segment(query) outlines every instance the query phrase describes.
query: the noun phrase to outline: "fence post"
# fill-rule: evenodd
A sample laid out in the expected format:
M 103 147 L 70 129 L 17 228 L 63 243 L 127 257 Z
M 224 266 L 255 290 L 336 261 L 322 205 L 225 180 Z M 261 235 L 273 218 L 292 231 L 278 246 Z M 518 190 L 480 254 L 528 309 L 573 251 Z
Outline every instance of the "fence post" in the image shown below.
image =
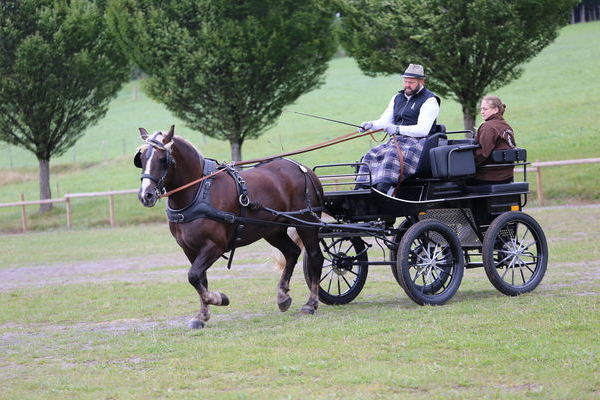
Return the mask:
M 113 227 L 115 226 L 114 204 L 114 197 L 112 194 L 108 196 L 109 206 L 109 216 L 110 226 Z
M 27 220 L 26 211 L 26 207 L 23 203 L 21 210 L 21 216 L 22 228 L 23 232 L 26 232 L 27 230 Z M 21 193 L 20 197 L 22 202 L 25 202 L 25 198 L 24 193 Z
M 536 181 L 538 206 L 543 206 L 544 204 L 544 200 L 542 184 L 541 167 L 540 165 L 536 166 Z M 537 163 L 540 160 L 536 160 Z
M 69 228 L 69 230 L 72 226 L 72 214 L 71 203 L 70 199 L 67 194 L 65 194 L 66 212 L 67 224 L 67 228 Z

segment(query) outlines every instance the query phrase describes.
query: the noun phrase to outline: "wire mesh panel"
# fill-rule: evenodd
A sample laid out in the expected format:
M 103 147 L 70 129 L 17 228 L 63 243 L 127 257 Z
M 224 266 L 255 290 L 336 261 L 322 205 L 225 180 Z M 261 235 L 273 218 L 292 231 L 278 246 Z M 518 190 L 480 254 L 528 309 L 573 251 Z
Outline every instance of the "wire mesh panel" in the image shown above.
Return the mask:
M 430 219 L 434 219 L 439 221 L 450 227 L 458 236 L 462 246 L 482 246 L 480 241 L 467 219 L 467 215 L 472 222 L 473 218 L 472 213 L 470 209 L 462 209 L 453 208 L 451 209 L 435 209 L 427 211 L 427 213 L 419 216 L 419 220 Z

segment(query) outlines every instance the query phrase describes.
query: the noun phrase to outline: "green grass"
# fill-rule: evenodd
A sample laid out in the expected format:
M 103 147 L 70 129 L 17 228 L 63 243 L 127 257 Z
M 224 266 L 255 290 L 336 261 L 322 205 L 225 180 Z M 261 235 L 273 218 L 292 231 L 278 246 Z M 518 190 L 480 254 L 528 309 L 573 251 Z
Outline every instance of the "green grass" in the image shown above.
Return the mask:
M 489 284 L 482 269 L 467 270 L 459 292 L 445 307 L 418 307 L 405 296 L 386 267 L 372 267 L 366 286 L 354 302 L 340 307 L 321 305 L 315 316 L 300 316 L 296 311 L 308 296 L 299 265 L 292 283 L 293 309 L 283 314 L 276 309 L 275 290 L 278 274 L 263 266 L 245 267 L 247 263 L 264 263 L 269 253 L 267 245 L 260 243 L 239 250 L 232 270 L 228 272 L 222 259 L 208 273 L 211 288 L 229 294 L 231 306 L 211 309 L 213 316 L 206 330 L 189 331 L 184 324 L 198 309 L 197 295 L 186 280 L 187 265 L 175 261 L 180 253 L 164 224 L 79 231 L 64 231 L 5 236 L 0 243 L 0 274 L 15 273 L 28 282 L 11 289 L 0 289 L 0 398 L 5 399 L 137 399 L 156 398 L 179 399 L 377 399 L 381 398 L 518 399 L 596 399 L 600 390 L 598 285 L 600 258 L 600 229 L 585 222 L 600 219 L 600 207 L 530 210 L 545 230 L 550 248 L 550 266 L 542 284 L 533 293 L 514 298 L 501 295 Z M 145 260 L 164 259 L 157 266 L 100 270 L 92 264 L 118 265 L 118 258 L 125 263 L 142 256 Z M 64 282 L 50 280 L 53 272 L 74 265 Z M 27 271 L 43 266 L 37 283 Z M 80 276 L 88 281 L 67 281 Z
M 598 157 L 597 139 L 600 135 L 597 106 L 600 102 L 600 47 L 592 45 L 600 33 L 600 21 L 564 27 L 556 41 L 526 65 L 523 77 L 496 92 L 508 106 L 506 117 L 515 129 L 518 144 L 528 149 L 529 161 L 541 161 Z M 177 133 L 191 140 L 207 156 L 223 160 L 230 160 L 228 143 L 205 138 L 189 129 L 162 106 L 149 99 L 141 92 L 134 96 L 134 89 L 141 84 L 133 81 L 125 87 L 113 102 L 106 117 L 95 126 L 88 129 L 74 150 L 52 161 L 51 185 L 54 198 L 69 193 L 136 188 L 140 172 L 131 165 L 131 157 L 140 142 L 137 127 L 142 125 L 151 131 L 168 128 L 174 122 Z M 400 84 L 399 76 L 371 78 L 364 76 L 351 58 L 332 59 L 323 87 L 301 97 L 290 109 L 357 123 L 377 117 Z M 307 146 L 348 132 L 352 128 L 284 112 L 275 126 L 258 139 L 246 142 L 243 148 L 243 158 L 262 157 Z M 600 172 L 600 166 L 596 164 L 547 168 L 542 176 L 548 204 L 597 201 L 600 197 L 600 186 L 596 177 Z M 4 145 L 0 151 L 0 202 L 18 201 L 21 192 L 28 200 L 38 199 L 37 164 L 32 154 L 13 148 L 9 152 Z M 293 157 L 309 166 L 325 163 L 355 161 L 374 144 L 367 138 Z M 74 204 L 74 223 L 78 226 L 106 225 L 108 221 L 107 199 L 76 200 Z M 135 196 L 128 196 L 117 203 L 117 221 L 122 224 L 157 221 L 163 218 L 162 211 L 144 209 L 136 204 Z M 450 99 L 444 99 L 439 120 L 450 129 L 459 129 L 463 126 L 460 106 Z M 55 215 L 39 217 L 32 215 L 31 229 L 57 228 L 66 224 L 61 206 Z M 20 230 L 19 208 L 0 209 L 0 231 L 13 232 Z M 33 214 L 37 208 L 32 206 L 27 209 Z M 11 158 L 15 168 L 9 168 Z

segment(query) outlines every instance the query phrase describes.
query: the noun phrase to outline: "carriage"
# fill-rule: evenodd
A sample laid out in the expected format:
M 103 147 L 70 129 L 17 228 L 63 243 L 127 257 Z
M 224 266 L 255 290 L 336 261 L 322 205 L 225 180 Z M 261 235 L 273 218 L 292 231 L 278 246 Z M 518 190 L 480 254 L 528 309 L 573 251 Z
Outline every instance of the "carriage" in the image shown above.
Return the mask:
M 520 148 L 494 151 L 491 162 L 485 168 L 511 165 L 523 170 L 523 182 L 470 186 L 468 179 L 476 173 L 473 151 L 478 146 L 473 139 L 449 139 L 450 135 L 466 131 L 438 132 L 427 138 L 415 175 L 402 183 L 393 197 L 374 189 L 353 189 L 360 163 L 318 165 L 313 169 L 326 189 L 323 204 L 324 212 L 332 218 L 319 231 L 320 246 L 325 259 L 320 280 L 319 299 L 326 304 L 345 304 L 351 302 L 363 289 L 370 266 L 389 266 L 395 279 L 411 299 L 418 304 L 440 305 L 449 301 L 459 288 L 465 268 L 483 267 L 491 283 L 503 294 L 514 296 L 531 291 L 541 282 L 547 268 L 548 250 L 544 233 L 539 224 L 530 216 L 521 211 L 526 205 L 529 188 L 526 179 L 526 150 Z M 369 260 L 369 253 L 383 254 L 383 260 Z
M 415 174 L 403 182 L 392 196 L 371 188 L 354 190 L 360 163 L 318 165 L 311 170 L 294 161 L 276 156 L 265 159 L 218 165 L 214 160 L 204 158 L 189 141 L 174 135 L 174 125 L 167 134 L 159 131 L 151 135 L 140 127 L 140 135 L 144 143 L 134 156 L 134 164 L 142 170 L 138 198 L 144 206 L 152 208 L 161 197 L 168 197 L 166 208 L 170 231 L 191 263 L 188 279 L 200 296 L 200 312 L 189 321 L 192 328 L 203 328 L 210 317 L 209 305 L 229 306 L 229 298 L 223 293 L 209 290 L 206 272 L 214 262 L 229 251 L 229 267 L 236 248 L 264 239 L 281 251 L 285 259 L 281 264 L 282 274 L 277 287 L 277 303 L 281 311 L 288 311 L 291 301 L 289 282 L 301 251 L 299 244 L 305 246 L 303 269 L 310 293 L 300 312 L 313 315 L 320 301 L 327 304 L 345 304 L 355 299 L 364 286 L 370 266 L 389 265 L 394 277 L 412 300 L 419 304 L 441 305 L 449 301 L 459 288 L 465 268 L 483 267 L 491 283 L 504 294 L 513 296 L 531 291 L 541 282 L 547 266 L 548 251 L 544 232 L 534 219 L 521 211 L 527 202 L 526 153 L 524 149 L 499 150 L 493 153 L 490 168 L 500 166 L 523 167 L 524 182 L 470 186 L 468 179 L 476 173 L 473 150 L 479 146 L 471 139 L 448 139 L 448 135 L 465 131 L 439 132 L 427 137 Z M 368 260 L 378 247 L 383 254 L 383 261 Z M 295 226 L 300 242 L 295 243 L 286 231 Z M 349 134 L 326 142 L 329 146 L 349 139 Z M 236 167 L 251 164 L 255 166 L 240 172 Z M 294 154 L 315 149 L 320 146 L 311 146 Z M 323 187 L 335 189 L 323 193 Z M 371 182 L 370 172 L 363 172 Z M 321 218 L 322 212 L 331 218 Z

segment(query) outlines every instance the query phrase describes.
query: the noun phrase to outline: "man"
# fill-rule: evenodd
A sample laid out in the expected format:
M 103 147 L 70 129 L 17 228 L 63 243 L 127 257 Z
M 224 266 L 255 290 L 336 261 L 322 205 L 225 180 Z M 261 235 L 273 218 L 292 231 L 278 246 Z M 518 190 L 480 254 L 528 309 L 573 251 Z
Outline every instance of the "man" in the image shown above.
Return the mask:
M 414 173 L 422 152 L 425 137 L 435 131 L 436 121 L 440 108 L 440 99 L 433 93 L 425 88 L 425 75 L 423 65 L 410 64 L 403 75 L 404 89 L 392 97 L 387 107 L 379 119 L 361 124 L 361 130 L 366 131 L 372 129 L 383 129 L 391 136 L 389 141 L 373 148 L 361 160 L 369 166 L 361 165 L 358 172 L 367 175 L 357 177 L 357 188 L 366 188 L 368 183 L 368 172 L 371 172 L 372 184 L 376 189 L 384 193 L 390 194 L 395 186 Z

